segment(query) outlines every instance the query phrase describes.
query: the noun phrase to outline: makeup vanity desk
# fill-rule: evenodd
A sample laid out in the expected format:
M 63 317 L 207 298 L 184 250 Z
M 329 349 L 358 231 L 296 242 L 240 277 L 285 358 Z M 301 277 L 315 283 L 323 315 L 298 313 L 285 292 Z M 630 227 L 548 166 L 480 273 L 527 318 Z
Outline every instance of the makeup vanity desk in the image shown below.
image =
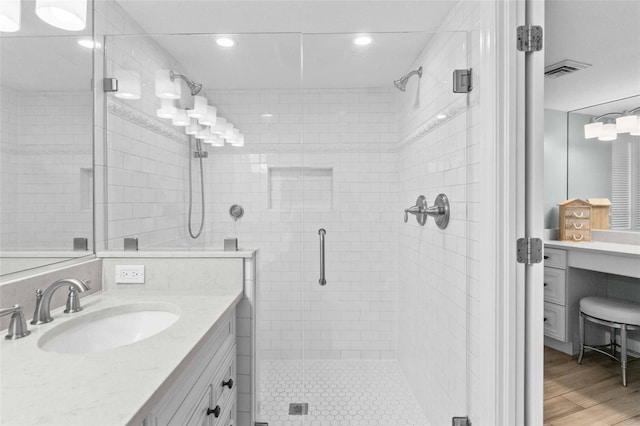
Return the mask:
M 634 278 L 638 281 L 632 285 L 634 295 L 639 295 L 635 300 L 640 300 L 640 245 L 632 244 L 622 244 L 598 241 L 584 242 L 575 242 L 548 240 L 545 243 L 544 258 L 544 290 L 545 345 L 572 355 L 578 353 L 578 324 L 579 302 L 582 297 L 591 296 L 607 296 L 609 284 L 609 274 Z

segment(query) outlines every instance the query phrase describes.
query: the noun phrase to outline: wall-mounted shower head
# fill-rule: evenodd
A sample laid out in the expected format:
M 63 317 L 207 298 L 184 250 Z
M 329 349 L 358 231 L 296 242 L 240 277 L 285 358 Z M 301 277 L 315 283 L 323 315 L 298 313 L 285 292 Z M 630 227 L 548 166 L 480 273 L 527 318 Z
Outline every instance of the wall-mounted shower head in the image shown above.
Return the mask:
M 422 75 L 423 70 L 421 66 L 419 69 L 411 71 L 400 79 L 394 81 L 394 85 L 400 90 L 404 92 L 406 89 L 406 85 L 408 81 L 412 76 L 417 74 L 421 79 Z
M 194 96 L 199 93 L 202 88 L 202 84 L 193 81 L 184 75 L 178 74 L 172 71 L 170 71 L 170 77 L 172 82 L 175 78 L 177 78 L 182 79 L 187 85 L 189 88 L 192 96 Z

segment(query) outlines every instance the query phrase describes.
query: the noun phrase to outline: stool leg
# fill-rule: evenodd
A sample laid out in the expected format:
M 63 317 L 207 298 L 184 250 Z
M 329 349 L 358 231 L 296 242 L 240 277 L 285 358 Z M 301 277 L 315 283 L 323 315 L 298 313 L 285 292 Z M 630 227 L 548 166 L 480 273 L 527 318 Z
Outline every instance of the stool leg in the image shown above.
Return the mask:
M 610 341 L 611 347 L 611 355 L 615 357 L 616 351 L 616 343 L 617 345 L 616 338 L 617 338 L 616 333 L 616 329 L 613 327 L 611 327 Z
M 622 323 L 621 328 L 621 365 L 622 381 L 622 385 L 626 387 L 627 385 L 626 377 L 627 367 L 627 325 Z
M 579 343 L 580 347 L 578 359 L 578 364 L 581 364 L 582 362 L 583 357 L 584 353 L 584 344 L 585 332 L 584 328 L 585 326 L 583 313 L 580 310 L 579 317 Z

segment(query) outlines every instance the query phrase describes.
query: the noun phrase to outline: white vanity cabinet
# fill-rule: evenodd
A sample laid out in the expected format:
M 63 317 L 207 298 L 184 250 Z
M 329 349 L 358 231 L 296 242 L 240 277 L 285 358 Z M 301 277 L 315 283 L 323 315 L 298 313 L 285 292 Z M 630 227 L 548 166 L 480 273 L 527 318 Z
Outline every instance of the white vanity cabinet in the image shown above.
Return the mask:
M 566 338 L 567 309 L 566 304 L 566 251 L 548 248 L 545 250 L 544 275 L 544 327 L 545 335 L 564 342 Z
M 168 425 L 183 426 L 194 426 L 198 425 L 215 426 L 235 426 L 237 385 L 236 373 L 235 312 L 231 312 L 214 331 L 166 393 L 160 397 L 158 402 L 144 421 L 144 426 L 164 426 Z

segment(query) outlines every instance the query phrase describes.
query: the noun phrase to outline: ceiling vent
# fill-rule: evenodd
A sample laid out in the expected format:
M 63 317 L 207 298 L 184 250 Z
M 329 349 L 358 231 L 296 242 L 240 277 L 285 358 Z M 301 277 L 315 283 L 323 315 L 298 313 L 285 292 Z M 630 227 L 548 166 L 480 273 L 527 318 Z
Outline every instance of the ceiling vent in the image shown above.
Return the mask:
M 590 64 L 583 63 L 567 59 L 552 65 L 545 67 L 545 74 L 544 72 L 546 78 L 556 78 L 581 70 L 587 68 L 592 65 Z

